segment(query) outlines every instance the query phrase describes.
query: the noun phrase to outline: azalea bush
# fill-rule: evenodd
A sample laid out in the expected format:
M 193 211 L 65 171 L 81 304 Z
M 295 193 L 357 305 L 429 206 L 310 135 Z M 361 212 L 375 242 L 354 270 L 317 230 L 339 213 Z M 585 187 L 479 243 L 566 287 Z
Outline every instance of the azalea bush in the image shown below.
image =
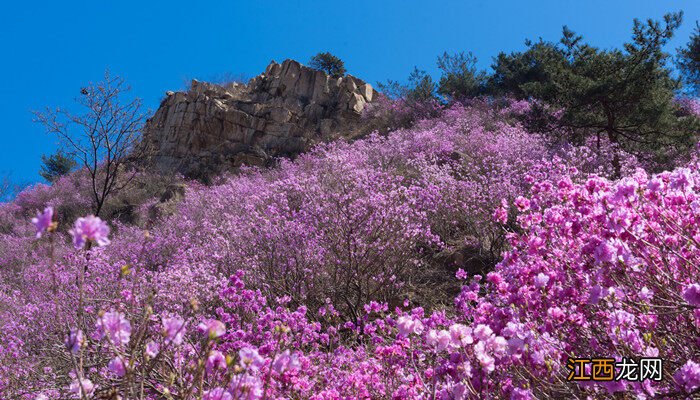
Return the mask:
M 696 160 L 672 171 L 650 176 L 633 157 L 618 153 L 624 177 L 613 181 L 610 161 L 619 150 L 593 141 L 577 147 L 553 142 L 524 130 L 516 117 L 527 105 L 478 103 L 448 109 L 437 119 L 421 121 L 414 127 L 349 143 L 329 143 L 269 171 L 250 169 L 210 187 L 191 184 L 174 214 L 152 219 L 147 231 L 138 225 L 80 215 L 62 215 L 61 186 L 31 189 L 13 203 L 0 205 L 0 397 L 14 399 L 141 399 L 398 398 L 515 398 L 694 397 L 700 389 L 699 353 L 700 293 L 699 210 L 700 173 Z M 566 381 L 568 357 L 663 357 L 663 381 L 576 383 Z M 445 261 L 444 254 L 463 254 L 468 251 L 493 263 L 482 269 L 469 269 L 470 264 Z

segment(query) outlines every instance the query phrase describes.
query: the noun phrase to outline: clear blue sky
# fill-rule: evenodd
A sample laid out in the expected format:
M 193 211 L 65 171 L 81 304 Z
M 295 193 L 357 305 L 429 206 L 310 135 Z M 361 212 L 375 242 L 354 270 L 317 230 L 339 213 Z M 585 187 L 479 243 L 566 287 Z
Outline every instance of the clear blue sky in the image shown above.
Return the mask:
M 45 134 L 40 126 L 32 123 L 31 110 L 70 104 L 84 83 L 100 79 L 106 67 L 126 78 L 136 96 L 143 98 L 147 107 L 155 110 L 165 91 L 182 89 L 190 78 L 206 79 L 225 73 L 258 75 L 271 60 L 296 59 L 303 62 L 318 51 L 330 51 L 343 58 L 350 73 L 372 83 L 389 79 L 405 79 L 414 65 L 435 73 L 435 58 L 443 52 L 470 50 L 478 57 L 480 66 L 486 69 L 497 52 L 522 49 L 525 38 L 559 40 L 562 25 L 567 25 L 599 47 L 617 47 L 629 38 L 633 18 L 659 18 L 667 11 L 684 10 L 685 21 L 671 47 L 675 48 L 686 42 L 700 14 L 700 1 L 617 0 L 455 1 L 380 0 L 341 2 L 288 0 L 168 1 L 140 0 L 92 1 L 6 1 L 0 16 L 0 36 L 2 41 L 0 73 L 0 173 L 11 173 L 14 181 L 37 182 L 41 154 L 55 151 L 56 139 Z

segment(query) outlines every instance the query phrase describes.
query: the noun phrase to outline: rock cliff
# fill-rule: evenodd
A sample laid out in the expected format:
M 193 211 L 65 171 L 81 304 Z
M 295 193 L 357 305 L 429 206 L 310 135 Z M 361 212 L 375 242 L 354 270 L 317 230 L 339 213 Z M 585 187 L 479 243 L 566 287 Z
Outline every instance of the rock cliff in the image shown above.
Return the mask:
M 152 151 L 154 164 L 159 170 L 177 172 L 194 177 L 202 177 L 244 165 L 267 166 L 275 157 L 296 155 L 319 141 L 331 139 L 339 132 L 351 132 L 357 125 L 365 105 L 376 98 L 377 93 L 370 85 L 357 78 L 350 76 L 335 78 L 292 60 L 287 60 L 280 64 L 273 61 L 262 74 L 254 78 L 247 84 L 232 83 L 222 86 L 194 80 L 187 92 L 169 92 L 152 118 L 148 120 L 144 132 L 144 143 Z

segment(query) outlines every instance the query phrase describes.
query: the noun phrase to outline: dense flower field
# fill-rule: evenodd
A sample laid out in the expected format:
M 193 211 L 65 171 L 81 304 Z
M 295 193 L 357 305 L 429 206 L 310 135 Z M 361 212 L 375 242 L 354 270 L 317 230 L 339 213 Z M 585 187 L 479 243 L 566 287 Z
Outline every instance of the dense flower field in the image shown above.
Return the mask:
M 0 209 L 0 397 L 11 399 L 237 399 L 304 398 L 323 399 L 600 398 L 622 393 L 631 398 L 692 397 L 700 393 L 700 165 L 696 159 L 681 168 L 658 174 L 647 173 L 631 156 L 623 157 L 623 179 L 611 180 L 610 160 L 616 150 L 606 143 L 579 147 L 555 145 L 521 128 L 516 115 L 524 104 L 517 103 L 503 109 L 484 104 L 451 108 L 435 119 L 422 121 L 412 128 L 347 143 L 328 144 L 270 171 L 249 170 L 209 188 L 192 183 L 175 213 L 139 227 L 87 216 L 66 222 L 60 211 L 85 204 L 74 189 L 76 177 L 65 177 L 53 186 L 32 188 Z M 660 357 L 664 360 L 662 381 L 567 382 L 568 357 L 625 357 Z M 436 253 L 466 245 L 499 260 L 491 272 L 469 271 L 436 263 Z M 430 301 L 430 295 L 446 297 L 436 277 L 461 285 L 449 302 Z

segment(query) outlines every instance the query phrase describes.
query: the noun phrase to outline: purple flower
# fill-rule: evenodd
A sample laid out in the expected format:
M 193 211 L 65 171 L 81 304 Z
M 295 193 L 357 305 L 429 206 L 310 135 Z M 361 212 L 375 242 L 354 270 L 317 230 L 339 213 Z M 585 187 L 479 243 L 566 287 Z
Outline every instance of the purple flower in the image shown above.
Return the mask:
M 176 345 L 180 345 L 183 340 L 183 336 L 185 332 L 185 326 L 184 328 L 185 321 L 181 318 L 177 316 L 167 318 L 163 318 L 162 323 L 164 331 L 165 336 L 167 341 L 171 341 Z
M 684 290 L 683 294 L 683 298 L 691 305 L 696 307 L 700 307 L 700 284 L 695 283 L 695 284 L 690 285 Z
M 244 348 L 239 351 L 240 363 L 241 367 L 246 368 L 259 369 L 264 364 L 264 360 L 259 354 L 257 350 L 253 348 Z
M 524 212 L 530 209 L 531 205 L 530 200 L 524 197 L 520 196 L 516 198 L 514 202 L 519 211 Z M 506 215 L 507 217 L 507 212 Z
M 420 334 L 423 330 L 423 323 L 419 320 L 415 320 L 409 316 L 400 316 L 397 321 L 397 326 L 399 333 L 403 336 L 407 336 L 411 334 Z
M 216 369 L 226 369 L 227 365 L 226 360 L 224 356 L 220 351 L 212 350 L 209 354 L 205 365 L 206 371 L 210 374 Z
M 605 262 L 612 262 L 616 259 L 617 255 L 617 249 L 612 245 L 606 241 L 602 241 L 594 250 L 593 256 L 597 264 Z
M 547 275 L 543 273 L 539 273 L 534 279 L 534 286 L 538 288 L 542 288 L 546 286 L 550 279 L 551 278 Z
M 116 346 L 129 344 L 131 330 L 131 326 L 128 320 L 125 319 L 124 314 L 114 311 L 105 313 L 96 321 L 96 334 L 99 340 L 100 339 L 107 337 L 110 342 Z
M 153 341 L 149 341 L 151 342 L 148 342 L 145 349 L 145 353 L 148 357 L 153 358 L 154 358 L 158 355 L 159 351 L 159 344 Z
M 86 217 L 77 219 L 72 230 L 69 231 L 73 238 L 73 243 L 76 249 L 83 249 L 88 242 L 93 242 L 100 246 L 108 245 L 110 241 L 107 236 L 109 235 L 110 230 L 107 224 L 98 217 L 97 217 L 91 215 Z
M 108 369 L 112 372 L 119 377 L 125 376 L 126 372 L 126 364 L 124 360 L 121 356 L 118 356 L 114 358 L 108 363 Z
M 291 354 L 289 350 L 287 349 L 276 358 L 272 365 L 272 369 L 280 374 L 288 370 L 294 371 L 300 367 L 300 363 L 296 354 Z
M 70 392 L 77 395 L 80 398 L 84 397 L 81 395 L 91 396 L 96 386 L 88 379 L 83 379 L 79 380 L 75 379 L 71 384 L 69 388 Z
M 231 392 L 238 394 L 240 399 L 251 400 L 255 400 L 260 399 L 263 395 L 263 386 L 259 377 L 246 374 L 238 376 L 240 377 L 231 381 Z
M 700 364 L 697 363 L 691 360 L 688 360 L 685 365 L 678 370 L 674 376 L 677 383 L 688 392 L 691 392 L 699 387 L 700 387 Z
M 532 393 L 529 389 L 518 388 L 514 388 L 511 394 L 510 400 L 530 400 L 535 398 Z
M 202 400 L 232 400 L 233 398 L 231 394 L 222 388 L 216 388 L 209 391 L 205 391 Z
M 214 339 L 219 337 L 226 333 L 226 329 L 225 324 L 220 321 L 213 319 L 212 319 L 202 322 L 197 326 L 197 330 L 202 333 L 207 334 L 210 339 Z
M 82 331 L 74 328 L 70 330 L 70 332 L 65 342 L 66 347 L 74 354 L 78 353 L 80 349 L 84 343 L 85 339 Z
M 50 207 L 46 207 L 43 213 L 37 213 L 37 217 L 34 218 L 30 221 L 35 225 L 36 231 L 36 238 L 40 238 L 44 232 L 51 232 L 56 229 L 57 224 L 53 222 L 54 211 L 53 207 L 49 206 Z

